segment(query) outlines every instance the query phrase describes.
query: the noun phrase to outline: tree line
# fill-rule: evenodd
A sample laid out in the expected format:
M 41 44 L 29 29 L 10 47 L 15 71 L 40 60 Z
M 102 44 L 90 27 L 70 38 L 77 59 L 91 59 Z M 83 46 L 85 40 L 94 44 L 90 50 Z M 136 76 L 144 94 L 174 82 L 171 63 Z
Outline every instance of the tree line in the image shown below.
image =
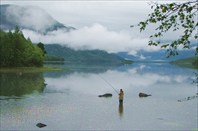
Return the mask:
M 21 30 L 20 30 L 17 26 L 13 32 L 10 32 L 12 31 L 6 32 L 1 29 L 0 30 L 0 67 L 24 67 L 35 66 L 40 67 L 43 65 L 44 55 L 46 53 L 44 49 L 40 48 L 42 47 L 42 43 L 41 43 L 37 45 L 33 44 L 29 38 L 27 40 L 24 36 Z

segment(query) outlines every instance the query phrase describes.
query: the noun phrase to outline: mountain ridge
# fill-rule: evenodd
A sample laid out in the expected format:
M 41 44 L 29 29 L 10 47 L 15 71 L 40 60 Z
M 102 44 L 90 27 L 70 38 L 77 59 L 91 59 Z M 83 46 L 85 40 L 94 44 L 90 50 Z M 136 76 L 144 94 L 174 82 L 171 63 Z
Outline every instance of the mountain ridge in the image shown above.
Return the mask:
M 51 16 L 44 10 L 39 7 L 35 6 L 23 6 L 6 4 L 4 5 L 0 5 L 0 17 L 1 21 L 0 24 L 0 28 L 6 30 L 11 30 L 15 28 L 17 26 L 22 29 L 27 29 L 35 31 L 44 34 L 50 31 L 54 31 L 59 29 L 63 29 L 66 31 L 74 30 L 75 28 L 70 26 L 66 26 L 56 20 Z
M 75 30 L 75 28 L 74 27 L 66 26 L 59 22 L 53 18 L 46 12 L 42 9 L 36 6 L 26 6 L 12 5 L 6 4 L 8 5 L 0 5 L 0 16 L 1 20 L 0 27 L 1 28 L 5 30 L 10 30 L 15 29 L 17 25 L 21 30 L 26 29 L 37 32 L 37 33 L 41 33 L 45 34 L 52 31 L 58 30 L 60 29 L 65 31 L 63 32 L 68 32 L 71 30 Z M 50 55 L 59 57 L 63 57 L 65 61 L 73 63 L 77 63 L 98 64 L 113 64 L 113 65 L 122 63 L 123 59 L 115 54 L 110 54 L 104 51 L 100 50 L 79 50 L 77 51 L 68 47 L 64 46 L 62 46 L 59 44 L 53 44 L 45 43 L 45 48 L 49 56 Z
M 111 54 L 106 52 L 107 51 L 99 50 L 79 50 L 77 51 L 68 47 L 59 45 L 60 44 L 45 44 L 45 49 L 48 55 L 53 55 L 59 57 L 63 57 L 65 62 L 68 63 L 76 63 L 97 64 L 103 64 L 114 65 L 123 64 L 124 60 L 124 59 L 120 57 L 115 54 Z

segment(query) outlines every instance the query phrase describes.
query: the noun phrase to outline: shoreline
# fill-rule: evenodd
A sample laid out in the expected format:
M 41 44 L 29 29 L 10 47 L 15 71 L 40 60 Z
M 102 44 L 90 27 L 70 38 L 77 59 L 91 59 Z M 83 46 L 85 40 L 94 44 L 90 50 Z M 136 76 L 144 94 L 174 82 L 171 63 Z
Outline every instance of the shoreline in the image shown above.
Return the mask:
M 178 60 L 172 61 L 169 63 L 175 65 L 182 67 L 194 69 L 198 69 L 198 65 L 193 64 L 193 61 L 194 63 L 197 58 L 195 57 L 191 57 L 189 58 L 182 59 Z
M 16 72 L 23 73 L 37 73 L 42 72 L 55 71 L 59 71 L 64 70 L 63 68 L 49 67 L 46 66 L 42 67 L 1 67 L 0 69 L 0 73 L 18 73 Z

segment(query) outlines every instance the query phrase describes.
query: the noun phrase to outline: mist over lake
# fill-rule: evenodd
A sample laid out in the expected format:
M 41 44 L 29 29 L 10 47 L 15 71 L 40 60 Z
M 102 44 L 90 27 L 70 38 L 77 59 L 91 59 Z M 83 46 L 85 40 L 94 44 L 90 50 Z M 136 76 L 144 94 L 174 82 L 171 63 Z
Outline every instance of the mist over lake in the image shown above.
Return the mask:
M 166 63 L 135 63 L 133 64 L 106 68 L 105 66 L 76 65 L 68 71 L 56 71 L 44 73 L 41 78 L 35 77 L 35 85 L 31 85 L 31 87 L 36 87 L 40 85 L 40 88 L 34 88 L 30 91 L 25 92 L 17 91 L 22 93 L 17 96 L 14 91 L 13 94 L 6 94 L 1 95 L 1 115 L 1 130 L 11 130 L 15 129 L 22 130 L 38 130 L 36 124 L 40 122 L 46 124 L 45 130 L 128 130 L 184 130 L 192 130 L 197 128 L 197 99 L 185 99 L 188 97 L 192 97 L 196 95 L 197 88 L 195 84 L 191 84 L 194 79 L 193 73 L 197 70 L 182 68 Z M 1 73 L 1 87 L 9 83 L 11 88 L 21 88 L 23 79 L 16 79 L 16 77 L 25 77 L 28 84 L 28 79 L 32 81 L 31 77 L 24 74 L 20 76 L 17 74 L 9 74 Z M 118 95 L 103 79 L 109 82 L 116 90 L 123 89 L 125 93 L 123 107 L 119 107 Z M 139 98 L 138 93 L 141 92 L 151 94 L 152 96 L 145 98 Z M 101 98 L 97 96 L 105 93 L 111 93 L 114 95 L 109 98 Z M 43 79 L 46 86 L 42 89 L 43 84 L 38 84 Z M 60 65 L 60 67 L 66 68 L 71 67 L 71 65 Z M 5 92 L 6 89 L 0 90 Z M 36 80 L 37 78 L 41 80 Z

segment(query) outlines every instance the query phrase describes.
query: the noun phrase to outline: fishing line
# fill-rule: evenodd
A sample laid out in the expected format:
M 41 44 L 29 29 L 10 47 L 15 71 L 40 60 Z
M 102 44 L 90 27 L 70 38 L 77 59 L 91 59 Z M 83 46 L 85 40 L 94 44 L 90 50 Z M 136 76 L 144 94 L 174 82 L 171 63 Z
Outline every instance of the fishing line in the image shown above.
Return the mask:
M 113 89 L 118 95 L 119 93 L 109 82 L 99 75 L 98 75 L 101 79 L 105 81 L 109 86 L 113 88 Z

